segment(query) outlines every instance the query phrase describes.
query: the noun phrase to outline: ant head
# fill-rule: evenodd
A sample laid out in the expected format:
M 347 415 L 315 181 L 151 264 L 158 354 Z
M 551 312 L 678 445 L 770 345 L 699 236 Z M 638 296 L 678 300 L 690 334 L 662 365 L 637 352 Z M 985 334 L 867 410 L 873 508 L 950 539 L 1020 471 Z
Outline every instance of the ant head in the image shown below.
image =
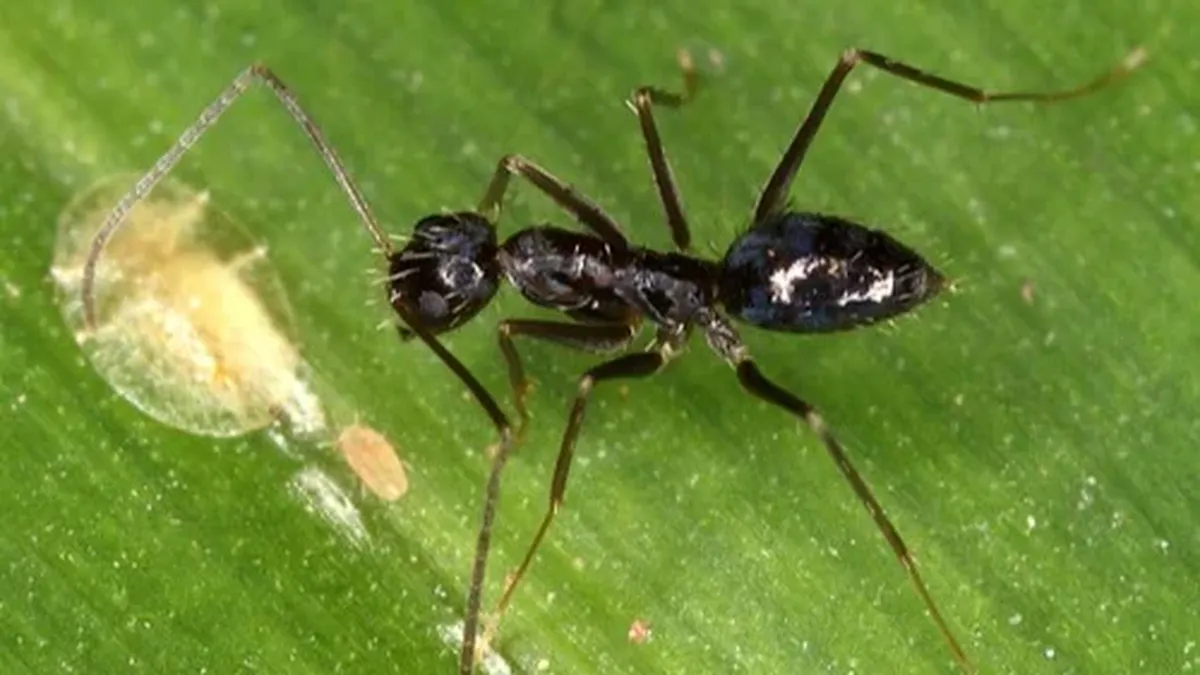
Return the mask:
M 395 310 L 404 317 L 413 317 L 428 331 L 435 334 L 452 330 L 477 314 L 493 297 L 499 285 L 498 249 L 494 228 L 484 216 L 472 211 L 428 216 L 417 222 L 409 242 L 403 249 L 390 255 L 388 283 L 389 299 Z M 404 338 L 412 338 L 412 332 L 402 327 L 399 331 Z

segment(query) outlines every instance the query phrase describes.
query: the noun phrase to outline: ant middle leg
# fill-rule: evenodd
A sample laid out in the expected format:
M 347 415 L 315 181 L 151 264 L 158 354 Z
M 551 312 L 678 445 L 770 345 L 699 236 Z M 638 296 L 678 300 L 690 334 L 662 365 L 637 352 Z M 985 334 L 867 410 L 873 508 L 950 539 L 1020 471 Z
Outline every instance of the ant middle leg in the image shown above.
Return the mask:
M 517 570 L 506 584 L 504 592 L 488 621 L 483 638 L 485 644 L 492 638 L 518 587 L 525 576 L 554 518 L 561 508 L 575 448 L 585 415 L 590 395 L 597 384 L 613 380 L 649 377 L 659 372 L 679 350 L 687 333 L 661 331 L 654 350 L 623 355 L 594 367 L 585 372 L 578 381 L 578 389 L 569 416 L 554 469 L 547 510 Z
M 683 79 L 683 92 L 671 91 L 654 86 L 644 85 L 636 89 L 627 102 L 638 118 L 656 186 L 674 242 L 679 250 L 686 251 L 690 247 L 691 235 L 679 194 L 653 114 L 654 105 L 675 108 L 681 107 L 693 99 L 698 87 L 698 77 L 689 51 L 681 50 L 677 56 Z
M 629 324 L 590 324 L 524 319 L 505 319 L 498 324 L 498 342 L 507 365 L 514 404 L 520 419 L 516 435 L 518 440 L 522 438 L 528 421 L 528 415 L 525 399 L 529 388 L 529 384 L 513 339 L 519 336 L 552 342 L 578 350 L 598 354 L 618 351 L 629 345 L 637 330 L 637 326 Z
M 488 397 L 490 414 L 494 411 L 504 425 L 502 433 L 503 443 L 495 447 L 486 491 L 482 523 L 479 531 L 464 623 L 464 638 L 460 650 L 459 675 L 470 675 L 475 666 L 477 631 L 488 555 L 499 493 L 499 479 L 510 452 L 522 439 L 528 418 L 525 402 L 528 383 L 512 338 L 519 335 L 553 342 L 585 351 L 601 353 L 622 348 L 631 341 L 636 331 L 636 325 L 618 324 L 584 324 L 518 319 L 508 319 L 498 325 L 498 341 L 507 365 L 516 408 L 520 418 L 516 433 L 511 433 L 506 419 L 490 397 L 469 373 L 467 382 L 478 399 L 481 394 Z M 481 643 L 487 646 L 494 631 L 495 621 L 489 621 Z
M 845 79 L 858 63 L 865 63 L 886 73 L 931 89 L 979 104 L 1022 101 L 1047 103 L 1071 99 L 1092 93 L 1119 80 L 1140 66 L 1147 58 L 1146 50 L 1139 47 L 1130 52 L 1116 67 L 1089 82 L 1070 89 L 1041 92 L 992 92 L 935 75 L 870 50 L 850 49 L 842 54 L 823 84 L 807 115 L 799 127 L 775 170 L 763 188 L 754 212 L 754 223 L 760 222 L 784 208 L 789 188 L 817 132 Z

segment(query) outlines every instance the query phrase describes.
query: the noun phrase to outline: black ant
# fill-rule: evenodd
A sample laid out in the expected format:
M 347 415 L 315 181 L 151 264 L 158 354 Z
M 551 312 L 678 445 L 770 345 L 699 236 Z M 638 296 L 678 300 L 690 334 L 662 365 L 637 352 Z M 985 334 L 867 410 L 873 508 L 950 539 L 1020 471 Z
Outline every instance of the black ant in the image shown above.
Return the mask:
M 854 329 L 907 313 L 948 287 L 947 279 L 921 256 L 886 233 L 831 215 L 790 210 L 786 198 L 792 182 L 845 77 L 860 63 L 923 86 L 980 104 L 1005 101 L 1051 102 L 1089 94 L 1134 70 L 1146 59 L 1144 49 L 1133 50 L 1117 68 L 1080 87 L 1058 92 L 991 93 L 927 73 L 872 51 L 850 49 L 840 57 L 759 196 L 749 228 L 735 239 L 719 263 L 689 255 L 690 232 L 653 115 L 654 106 L 679 107 L 693 98 L 698 80 L 689 58 L 681 54 L 684 82 L 682 94 L 648 86 L 635 89 L 629 103 L 638 118 L 655 182 L 678 253 L 653 251 L 628 242 L 617 223 L 590 199 L 518 154 L 502 158 L 477 210 L 427 216 L 418 222 L 406 246 L 395 251 L 336 153 L 284 83 L 266 67 L 255 64 L 242 72 L 117 204 L 95 236 L 85 267 L 82 295 L 87 326 L 95 327 L 94 274 L 100 253 L 134 204 L 143 198 L 229 106 L 255 83 L 265 83 L 308 136 L 388 263 L 387 297 L 402 323 L 401 338 L 418 337 L 458 376 L 493 422 L 501 437 L 493 448 L 466 607 L 459 673 L 469 675 L 473 669 L 483 584 L 503 468 L 528 419 L 525 401 L 528 384 L 513 338 L 542 340 L 593 353 L 624 351 L 647 320 L 655 326 L 657 335 L 647 350 L 616 356 L 581 375 L 552 478 L 549 507 L 521 564 L 505 588 L 486 634 L 507 608 L 563 500 L 573 453 L 591 392 L 599 382 L 654 375 L 681 353 L 693 329 L 700 329 L 710 347 L 733 368 L 745 391 L 798 417 L 817 435 L 889 544 L 962 670 L 975 670 L 931 597 L 904 542 L 814 406 L 768 380 L 760 371 L 729 317 L 769 330 L 803 333 L 824 333 Z M 435 338 L 473 318 L 495 295 L 503 276 L 533 304 L 565 313 L 570 322 L 507 318 L 499 323 L 498 337 L 520 421 L 516 431 L 482 383 Z M 513 174 L 527 180 L 590 231 L 579 232 L 547 226 L 526 228 L 498 244 L 496 229 L 504 196 Z

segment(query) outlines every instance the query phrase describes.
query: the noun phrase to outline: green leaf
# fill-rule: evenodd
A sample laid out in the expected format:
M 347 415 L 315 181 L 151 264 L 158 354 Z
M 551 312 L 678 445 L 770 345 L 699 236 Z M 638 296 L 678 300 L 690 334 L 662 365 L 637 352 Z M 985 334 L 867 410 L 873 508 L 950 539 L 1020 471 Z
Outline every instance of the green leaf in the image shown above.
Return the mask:
M 288 488 L 299 472 L 317 467 L 345 486 L 355 479 L 335 452 L 315 442 L 291 442 L 286 453 L 267 431 L 227 441 L 190 436 L 141 415 L 92 370 L 61 318 L 49 274 L 56 217 L 73 194 L 104 176 L 147 168 L 242 66 L 259 59 L 277 69 L 329 135 L 392 233 L 430 212 L 473 207 L 500 155 L 523 152 L 605 205 L 639 243 L 669 246 L 634 120 L 621 103 L 636 84 L 676 85 L 675 49 L 689 47 L 709 74 L 696 104 L 659 117 L 700 252 L 715 257 L 745 224 L 756 194 L 841 50 L 857 44 L 987 89 L 1052 89 L 1084 82 L 1144 43 L 1152 61 L 1124 84 L 1060 106 L 973 106 L 865 69 L 853 73 L 795 183 L 793 202 L 885 228 L 960 282 L 962 290 L 887 328 L 817 338 L 744 331 L 765 372 L 821 408 L 913 550 L 938 605 L 983 673 L 1183 673 L 1200 666 L 1200 474 L 1195 296 L 1200 284 L 1196 53 L 1189 33 L 1200 11 L 1190 3 L 845 3 L 823 6 L 777 1 L 719 8 L 691 3 L 396 3 L 161 3 L 8 3 L 0 13 L 0 317 L 0 437 L 5 456 L 0 466 L 0 672 L 451 673 L 456 656 L 438 630 L 460 619 L 493 430 L 453 376 L 420 344 L 397 344 L 370 243 L 304 137 L 265 91 L 249 94 L 179 167 L 177 179 L 212 193 L 214 202 L 262 240 L 289 292 L 304 355 L 337 405 L 390 436 L 409 466 L 411 492 L 392 504 L 352 490 L 370 542 L 358 545 Z M 697 340 L 688 356 L 651 381 L 596 390 L 563 507 L 503 628 L 498 647 L 518 672 L 672 673 L 955 672 L 949 653 L 875 527 L 814 437 L 787 415 L 740 394 L 732 373 Z M 544 345 L 522 345 L 536 387 L 531 432 L 506 473 L 487 595 L 492 603 L 539 522 L 575 378 L 593 360 Z M 504 316 L 541 316 L 508 290 L 477 319 L 445 342 L 510 407 L 493 325 Z M 502 227 L 566 219 L 522 185 Z M 634 645 L 626 636 L 635 619 L 650 622 L 652 640 Z

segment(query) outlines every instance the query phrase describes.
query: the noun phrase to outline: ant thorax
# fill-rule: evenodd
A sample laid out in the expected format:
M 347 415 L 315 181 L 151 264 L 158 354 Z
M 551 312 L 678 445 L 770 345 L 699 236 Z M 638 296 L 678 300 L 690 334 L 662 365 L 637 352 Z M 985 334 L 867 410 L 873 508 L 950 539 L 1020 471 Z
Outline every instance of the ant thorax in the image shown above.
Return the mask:
M 695 322 L 699 311 L 714 307 L 719 267 L 715 263 L 684 254 L 642 249 L 637 251 L 635 262 L 620 271 L 618 289 L 621 296 L 654 323 L 665 326 L 689 325 Z
M 697 311 L 713 304 L 716 293 L 716 265 L 685 254 L 658 252 L 638 247 L 614 248 L 592 235 L 551 227 L 536 227 L 517 232 L 501 246 L 499 257 L 500 267 L 508 281 L 528 300 L 540 306 L 572 313 L 586 319 L 624 322 L 635 316 L 642 316 L 657 324 L 671 326 L 690 324 Z
M 504 276 L 527 300 L 539 306 L 560 311 L 581 313 L 590 319 L 618 321 L 629 314 L 624 302 L 615 292 L 619 271 L 632 261 L 629 251 L 615 251 L 598 238 L 581 233 L 547 226 L 522 229 L 504 242 L 500 248 L 499 263 Z

